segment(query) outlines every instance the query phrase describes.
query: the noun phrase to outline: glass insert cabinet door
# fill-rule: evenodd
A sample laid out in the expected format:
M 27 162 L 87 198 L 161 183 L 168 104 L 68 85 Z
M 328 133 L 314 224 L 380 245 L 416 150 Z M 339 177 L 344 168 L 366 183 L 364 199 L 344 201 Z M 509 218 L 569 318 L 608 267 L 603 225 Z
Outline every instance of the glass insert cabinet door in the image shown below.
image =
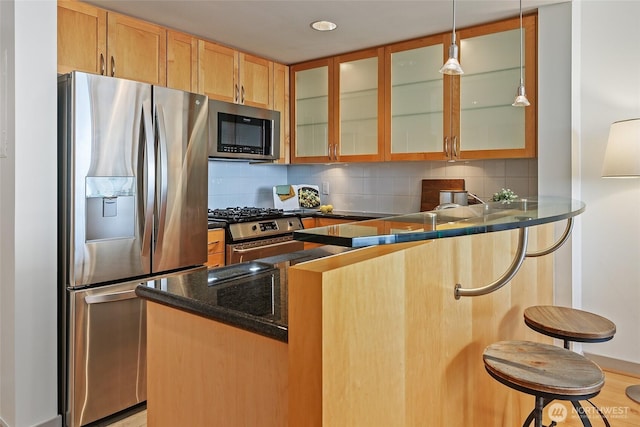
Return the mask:
M 339 119 L 338 132 L 337 157 L 342 161 L 353 159 L 361 161 L 382 159 L 383 136 L 382 120 L 384 109 L 383 100 L 384 49 L 370 49 L 356 54 L 340 56 L 336 58 L 336 81 L 338 88 L 338 102 L 336 106 Z
M 294 101 L 291 116 L 294 125 L 292 139 L 294 148 L 292 162 L 296 163 L 315 162 L 375 161 L 382 160 L 384 139 L 383 125 L 384 107 L 384 48 L 374 48 L 352 53 L 291 66 L 292 94 Z
M 434 36 L 393 45 L 386 48 L 387 75 L 387 90 L 389 101 L 386 126 L 388 143 L 386 157 L 392 160 L 435 159 L 444 158 L 443 148 L 444 106 L 445 80 L 438 70 L 442 66 L 444 49 L 443 36 Z
M 294 77 L 295 104 L 293 114 L 295 122 L 294 131 L 295 150 L 293 154 L 295 158 L 324 159 L 329 157 L 330 133 L 332 129 L 330 125 L 330 105 L 329 100 L 330 86 L 330 60 L 316 63 L 310 63 L 306 69 L 295 70 Z
M 476 29 L 460 32 L 460 59 L 464 73 L 460 78 L 459 128 L 457 134 L 459 143 L 457 155 L 461 158 L 471 158 L 492 157 L 487 152 L 496 153 L 496 157 L 535 157 L 535 138 L 536 93 L 535 16 L 529 16 L 524 20 L 523 39 L 523 70 L 527 95 L 531 103 L 528 107 L 512 107 L 520 80 L 520 35 L 519 20 L 515 19 Z

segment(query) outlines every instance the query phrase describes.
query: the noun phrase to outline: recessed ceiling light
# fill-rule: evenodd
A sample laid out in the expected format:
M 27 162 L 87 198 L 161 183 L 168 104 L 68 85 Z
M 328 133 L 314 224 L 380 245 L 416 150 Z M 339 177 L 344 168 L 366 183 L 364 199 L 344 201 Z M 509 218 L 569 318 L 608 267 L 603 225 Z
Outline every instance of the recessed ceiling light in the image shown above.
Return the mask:
M 311 22 L 311 27 L 316 30 L 319 31 L 331 31 L 336 29 L 337 25 L 334 23 L 329 21 L 321 20 L 320 21 L 316 21 L 312 23 Z

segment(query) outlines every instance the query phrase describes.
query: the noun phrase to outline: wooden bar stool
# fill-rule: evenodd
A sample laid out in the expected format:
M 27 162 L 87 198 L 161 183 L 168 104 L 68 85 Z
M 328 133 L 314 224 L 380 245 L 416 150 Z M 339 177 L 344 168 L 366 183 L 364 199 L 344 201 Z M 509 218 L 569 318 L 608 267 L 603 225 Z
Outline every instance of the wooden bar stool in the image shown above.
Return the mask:
M 570 349 L 570 342 L 582 342 L 589 343 L 604 342 L 612 339 L 616 332 L 616 325 L 608 319 L 590 312 L 580 310 L 566 307 L 552 306 L 532 306 L 524 310 L 524 321 L 530 328 L 542 334 L 563 340 L 565 349 Z
M 488 346 L 483 353 L 483 359 L 486 370 L 492 377 L 510 388 L 535 396 L 535 406 L 528 418 L 524 422 L 523 427 L 529 426 L 531 421 L 535 421 L 535 427 L 542 427 L 543 408 L 554 400 L 561 400 L 575 402 L 592 398 L 598 394 L 604 385 L 604 374 L 597 365 L 583 356 L 570 350 L 547 344 L 525 341 L 502 341 Z M 584 411 L 578 411 L 580 418 L 585 427 L 592 426 Z M 556 425 L 556 421 L 552 420 L 550 427 Z

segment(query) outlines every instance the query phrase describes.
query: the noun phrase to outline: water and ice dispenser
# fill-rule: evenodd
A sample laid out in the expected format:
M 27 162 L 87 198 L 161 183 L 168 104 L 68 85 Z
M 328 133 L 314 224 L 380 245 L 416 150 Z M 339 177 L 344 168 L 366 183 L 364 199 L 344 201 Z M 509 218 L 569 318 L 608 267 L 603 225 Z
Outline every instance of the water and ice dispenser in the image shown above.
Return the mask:
M 124 177 L 86 177 L 86 241 L 122 238 L 133 238 L 135 233 L 136 207 L 136 182 L 134 176 Z

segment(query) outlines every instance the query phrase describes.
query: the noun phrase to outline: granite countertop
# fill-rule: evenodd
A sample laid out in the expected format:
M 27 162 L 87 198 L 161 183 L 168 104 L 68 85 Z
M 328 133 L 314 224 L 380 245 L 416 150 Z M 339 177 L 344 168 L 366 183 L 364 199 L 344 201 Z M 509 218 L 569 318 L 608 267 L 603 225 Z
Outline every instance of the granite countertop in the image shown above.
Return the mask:
M 288 342 L 288 298 L 287 275 L 288 267 L 295 264 L 343 252 L 349 249 L 343 247 L 325 246 L 316 248 L 208 270 L 204 267 L 180 274 L 175 274 L 140 284 L 136 289 L 136 294 L 146 300 L 185 311 L 284 342 Z

